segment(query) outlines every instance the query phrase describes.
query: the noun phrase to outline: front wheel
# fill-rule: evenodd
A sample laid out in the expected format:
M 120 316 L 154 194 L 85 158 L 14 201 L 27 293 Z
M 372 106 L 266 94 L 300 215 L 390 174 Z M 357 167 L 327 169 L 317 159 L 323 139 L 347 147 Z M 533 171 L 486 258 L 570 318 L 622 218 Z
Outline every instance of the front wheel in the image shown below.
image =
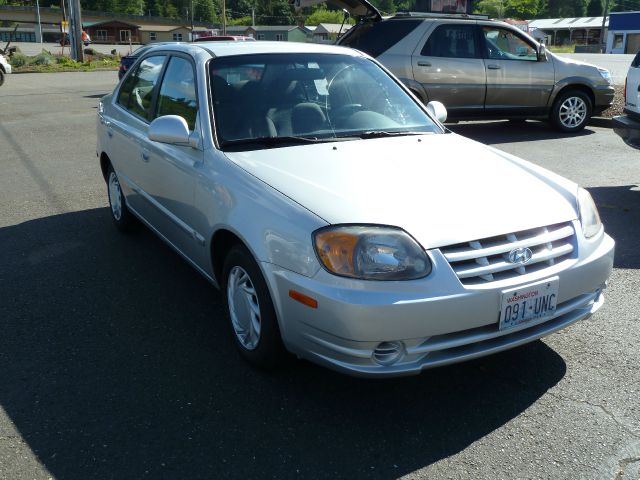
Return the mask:
M 3 70 L 1 68 L 0 70 L 0 85 L 1 87 L 4 83 L 5 79 L 5 74 Z
M 585 127 L 591 116 L 592 108 L 592 104 L 591 100 L 587 94 L 578 90 L 571 90 L 561 94 L 554 103 L 550 116 L 550 120 L 554 127 L 563 132 L 576 132 L 581 130 Z
M 223 270 L 223 283 L 224 297 L 235 343 L 242 356 L 253 365 L 260 368 L 273 368 L 281 364 L 285 358 L 285 350 L 283 346 L 273 303 L 267 286 L 259 267 L 251 254 L 245 247 L 238 245 L 232 248 L 226 257 Z

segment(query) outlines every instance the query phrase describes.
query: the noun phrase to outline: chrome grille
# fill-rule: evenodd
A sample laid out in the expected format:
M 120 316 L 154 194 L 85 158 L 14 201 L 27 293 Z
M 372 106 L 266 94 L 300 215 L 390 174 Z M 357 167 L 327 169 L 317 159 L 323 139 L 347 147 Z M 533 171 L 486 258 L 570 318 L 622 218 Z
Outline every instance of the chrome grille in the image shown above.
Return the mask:
M 541 270 L 547 268 L 572 257 L 574 249 L 574 229 L 572 224 L 568 222 L 468 242 L 445 247 L 440 249 L 458 277 L 464 285 L 472 285 L 507 279 Z M 532 253 L 531 259 L 525 264 L 516 264 L 509 262 L 508 255 L 513 249 L 528 247 Z

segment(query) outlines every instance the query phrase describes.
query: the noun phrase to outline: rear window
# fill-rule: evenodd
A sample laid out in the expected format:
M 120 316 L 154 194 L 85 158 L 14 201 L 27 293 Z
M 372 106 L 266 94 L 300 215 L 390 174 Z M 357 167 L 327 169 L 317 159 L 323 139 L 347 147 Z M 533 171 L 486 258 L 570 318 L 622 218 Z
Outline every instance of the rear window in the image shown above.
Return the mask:
M 640 68 L 640 52 L 638 52 L 631 65 L 631 67 L 638 68 Z
M 339 44 L 357 49 L 370 55 L 376 57 L 380 55 L 405 37 L 421 24 L 421 20 L 395 20 L 391 21 L 383 21 L 372 24 L 360 26 L 347 36 Z

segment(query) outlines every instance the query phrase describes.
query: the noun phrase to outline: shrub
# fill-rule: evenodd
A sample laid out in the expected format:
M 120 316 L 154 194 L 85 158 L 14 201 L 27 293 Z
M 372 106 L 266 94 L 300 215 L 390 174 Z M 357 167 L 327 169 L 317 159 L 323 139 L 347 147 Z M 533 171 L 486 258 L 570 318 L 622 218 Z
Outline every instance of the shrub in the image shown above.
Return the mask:
M 10 57 L 10 62 L 12 66 L 12 67 L 16 68 L 21 67 L 27 64 L 28 59 L 24 54 L 20 53 L 16 53 Z
M 51 65 L 56 63 L 54 56 L 49 52 L 43 50 L 41 53 L 32 58 L 29 62 L 30 65 Z

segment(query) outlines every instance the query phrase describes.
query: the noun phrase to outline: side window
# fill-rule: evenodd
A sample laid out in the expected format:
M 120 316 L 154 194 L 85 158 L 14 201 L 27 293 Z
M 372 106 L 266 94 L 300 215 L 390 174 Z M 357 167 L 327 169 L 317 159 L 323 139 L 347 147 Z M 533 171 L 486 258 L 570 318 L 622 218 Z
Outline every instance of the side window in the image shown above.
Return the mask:
M 474 25 L 452 25 L 447 24 L 438 26 L 430 36 L 420 54 L 424 56 L 456 58 L 478 58 L 478 49 L 476 44 L 475 29 Z
M 165 56 L 153 56 L 143 60 L 136 70 L 128 76 L 120 90 L 117 102 L 131 113 L 148 120 L 151 112 L 154 88 L 157 82 L 165 60 Z
M 537 61 L 537 54 L 535 48 L 530 44 L 509 30 L 491 27 L 484 27 L 482 29 L 485 41 L 487 58 L 501 60 Z
M 170 60 L 161 84 L 160 90 L 157 102 L 157 112 L 156 116 L 173 115 L 178 115 L 182 117 L 186 120 L 190 130 L 194 130 L 197 112 L 197 104 L 194 71 L 192 64 L 186 59 L 179 57 L 172 57 Z

